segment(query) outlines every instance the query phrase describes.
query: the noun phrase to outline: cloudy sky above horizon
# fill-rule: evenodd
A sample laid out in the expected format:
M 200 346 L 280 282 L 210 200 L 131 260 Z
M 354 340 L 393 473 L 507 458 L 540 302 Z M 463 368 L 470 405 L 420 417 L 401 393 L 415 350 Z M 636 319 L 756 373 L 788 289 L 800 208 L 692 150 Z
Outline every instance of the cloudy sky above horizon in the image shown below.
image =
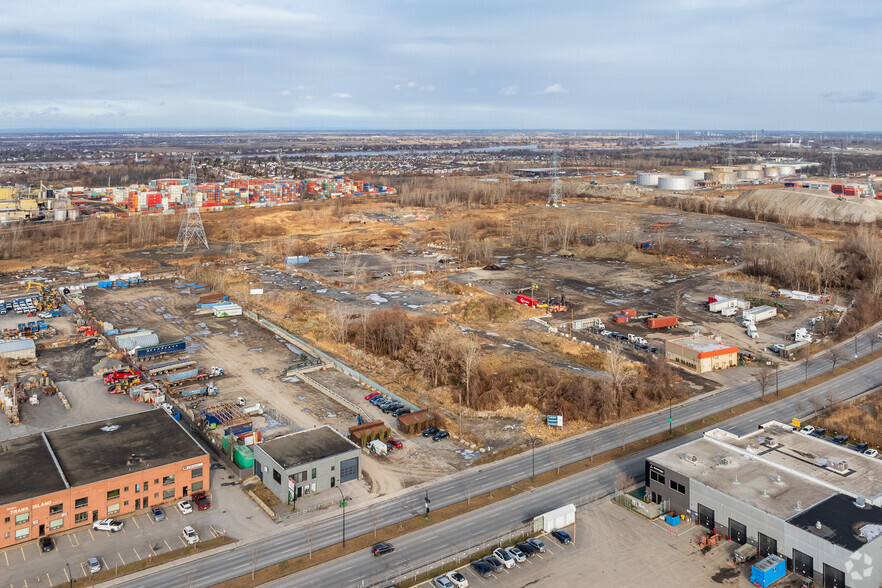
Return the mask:
M 882 99 L 879 3 L 859 0 L 836 3 L 807 0 L 645 0 L 597 1 L 475 0 L 259 1 L 210 0 L 94 1 L 33 0 L 6 5 L 0 23 L 0 69 L 4 82 L 0 100 L 0 130 L 79 129 L 112 130 L 143 129 L 767 129 L 879 131 Z

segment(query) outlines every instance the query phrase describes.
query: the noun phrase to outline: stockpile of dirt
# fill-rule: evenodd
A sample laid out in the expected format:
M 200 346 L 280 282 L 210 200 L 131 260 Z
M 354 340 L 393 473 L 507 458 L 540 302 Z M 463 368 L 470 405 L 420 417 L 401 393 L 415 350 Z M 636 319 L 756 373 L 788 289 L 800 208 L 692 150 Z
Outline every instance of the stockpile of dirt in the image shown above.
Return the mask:
M 588 246 L 578 247 L 574 252 L 575 256 L 580 259 L 606 259 L 622 261 L 632 263 L 657 263 L 659 259 L 655 256 L 649 255 L 640 252 L 633 245 L 625 243 L 609 242 Z
M 882 219 L 882 202 L 867 198 L 848 197 L 842 200 L 829 191 L 805 189 L 764 189 L 747 191 L 737 199 L 738 207 L 747 210 L 756 210 L 766 215 L 774 215 L 780 218 L 789 217 L 800 217 L 835 222 L 861 223 L 866 222 L 875 222 Z

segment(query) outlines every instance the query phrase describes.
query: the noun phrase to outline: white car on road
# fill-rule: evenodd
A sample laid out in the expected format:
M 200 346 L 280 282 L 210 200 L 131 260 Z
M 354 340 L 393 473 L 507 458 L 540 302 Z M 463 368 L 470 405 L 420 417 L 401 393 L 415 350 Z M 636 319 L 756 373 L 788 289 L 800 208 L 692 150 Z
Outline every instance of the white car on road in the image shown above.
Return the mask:
M 495 557 L 501 561 L 506 568 L 510 568 L 514 566 L 516 562 L 510 553 L 503 548 L 497 548 L 492 553 Z
M 115 532 L 122 530 L 124 523 L 113 519 L 105 519 L 93 523 L 93 529 L 97 530 Z
M 446 574 L 447 579 L 457 588 L 469 588 L 469 583 L 463 574 L 458 571 L 451 571 Z
M 193 512 L 193 508 L 191 504 L 188 500 L 183 500 L 177 503 L 177 507 L 183 516 L 184 515 L 189 514 Z
M 799 432 L 805 435 L 811 435 L 812 431 L 813 433 L 815 429 L 816 428 L 810 425 L 806 426 L 802 427 Z

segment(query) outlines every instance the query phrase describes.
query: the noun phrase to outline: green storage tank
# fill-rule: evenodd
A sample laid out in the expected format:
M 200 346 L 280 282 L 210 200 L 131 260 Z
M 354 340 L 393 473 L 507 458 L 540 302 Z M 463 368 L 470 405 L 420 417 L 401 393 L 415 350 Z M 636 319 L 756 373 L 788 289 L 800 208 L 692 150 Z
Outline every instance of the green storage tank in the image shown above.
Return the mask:
M 248 468 L 253 467 L 254 461 L 252 449 L 249 446 L 241 445 L 234 446 L 233 460 L 236 465 L 241 468 Z

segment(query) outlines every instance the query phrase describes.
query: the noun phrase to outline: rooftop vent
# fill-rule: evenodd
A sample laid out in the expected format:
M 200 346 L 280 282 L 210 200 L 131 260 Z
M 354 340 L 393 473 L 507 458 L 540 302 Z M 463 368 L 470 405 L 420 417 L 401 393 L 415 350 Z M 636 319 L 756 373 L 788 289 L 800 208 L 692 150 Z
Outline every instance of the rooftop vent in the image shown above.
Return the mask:
M 801 501 L 797 501 L 795 508 L 795 510 L 800 511 L 802 510 L 801 503 Z
M 766 438 L 764 444 L 768 447 L 777 447 L 778 445 L 778 438 L 775 436 L 770 436 Z
M 855 506 L 862 509 L 867 507 L 866 506 L 866 499 L 862 496 L 857 496 L 854 502 Z
M 783 484 L 783 481 L 780 474 L 776 474 L 776 475 L 772 477 L 773 481 L 777 484 Z
M 725 466 L 731 465 L 732 461 L 732 457 L 728 456 L 723 456 L 725 457 L 720 458 L 720 465 Z
M 769 496 L 765 487 L 764 488 L 762 493 L 762 497 L 769 497 Z
M 822 530 L 823 526 L 821 522 L 819 521 L 818 520 L 815 524 L 815 528 L 818 530 Z
M 737 474 L 734 478 L 733 483 L 735 485 L 740 485 L 740 482 L 738 481 Z
M 684 454 L 683 459 L 687 461 L 693 463 L 697 463 L 698 461 L 698 457 L 693 454 Z
M 827 466 L 828 468 L 841 473 L 845 473 L 848 471 L 848 467 L 846 461 L 842 459 L 838 458 L 830 458 L 827 462 Z

